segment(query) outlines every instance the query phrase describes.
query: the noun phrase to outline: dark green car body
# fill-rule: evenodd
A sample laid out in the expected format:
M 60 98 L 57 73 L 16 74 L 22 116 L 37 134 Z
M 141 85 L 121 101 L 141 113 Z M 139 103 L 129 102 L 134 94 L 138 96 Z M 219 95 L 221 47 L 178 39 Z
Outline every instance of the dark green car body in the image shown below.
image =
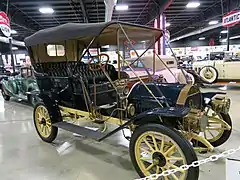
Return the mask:
M 1 87 L 3 98 L 8 101 L 10 98 L 11 97 L 15 97 L 19 99 L 21 99 L 28 100 L 33 106 L 38 100 L 37 95 L 39 90 L 31 67 L 23 67 L 20 69 L 20 73 L 17 73 L 13 74 L 6 79 L 3 79 L 1 82 Z

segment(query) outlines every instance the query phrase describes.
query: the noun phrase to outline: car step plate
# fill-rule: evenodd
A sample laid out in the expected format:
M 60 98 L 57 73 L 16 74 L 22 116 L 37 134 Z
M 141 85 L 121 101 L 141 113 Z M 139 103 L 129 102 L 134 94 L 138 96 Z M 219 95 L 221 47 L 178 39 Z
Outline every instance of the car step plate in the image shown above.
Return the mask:
M 80 126 L 69 123 L 62 121 L 63 122 L 58 122 L 51 125 L 68 131 L 69 131 L 82 136 L 94 139 L 98 141 L 103 137 L 105 136 L 105 134 L 98 131 L 93 130 L 89 128 L 87 128 Z

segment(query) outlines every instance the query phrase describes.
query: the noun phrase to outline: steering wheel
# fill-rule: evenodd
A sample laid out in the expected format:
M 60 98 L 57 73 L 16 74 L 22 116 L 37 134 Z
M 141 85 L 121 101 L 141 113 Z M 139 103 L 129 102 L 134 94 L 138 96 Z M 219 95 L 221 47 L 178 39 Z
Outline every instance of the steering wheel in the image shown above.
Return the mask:
M 91 58 L 88 62 L 89 68 L 92 71 L 97 71 L 101 69 L 106 68 L 104 67 L 108 64 L 109 60 L 110 59 L 108 54 L 103 53 L 101 54 L 100 54 Z M 103 56 L 104 57 L 108 58 L 105 60 L 103 60 Z

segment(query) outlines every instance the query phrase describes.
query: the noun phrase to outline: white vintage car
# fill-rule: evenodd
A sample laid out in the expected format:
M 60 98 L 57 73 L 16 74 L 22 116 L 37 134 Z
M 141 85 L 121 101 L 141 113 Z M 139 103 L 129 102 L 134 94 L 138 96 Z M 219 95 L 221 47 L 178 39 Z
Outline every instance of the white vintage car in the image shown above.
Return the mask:
M 192 68 L 197 72 L 198 72 L 201 77 L 206 81 L 210 83 L 214 83 L 218 80 L 240 80 L 240 72 L 239 74 L 240 66 L 240 58 L 234 57 L 232 52 L 216 52 L 215 53 L 211 53 L 210 56 L 209 60 L 205 60 L 199 61 L 193 63 Z
M 134 70 L 137 75 L 143 77 L 148 75 L 144 68 L 143 63 L 153 77 L 157 78 L 161 76 L 169 83 L 174 83 L 179 82 L 184 84 L 187 83 L 185 78 L 182 72 L 184 72 L 185 76 L 187 77 L 188 81 L 191 81 L 191 83 L 194 83 L 194 79 L 192 75 L 188 73 L 184 70 L 179 69 L 176 60 L 171 56 L 159 56 L 169 69 L 168 70 L 165 66 L 157 57 L 153 58 L 153 56 L 145 56 L 141 57 L 141 62 L 139 61 L 134 62 L 131 66 Z M 136 75 L 132 72 L 130 68 L 126 66 L 126 68 L 122 67 L 122 71 L 123 70 L 132 78 L 136 77 Z M 137 59 L 135 58 L 126 59 L 126 61 L 130 64 L 135 60 Z

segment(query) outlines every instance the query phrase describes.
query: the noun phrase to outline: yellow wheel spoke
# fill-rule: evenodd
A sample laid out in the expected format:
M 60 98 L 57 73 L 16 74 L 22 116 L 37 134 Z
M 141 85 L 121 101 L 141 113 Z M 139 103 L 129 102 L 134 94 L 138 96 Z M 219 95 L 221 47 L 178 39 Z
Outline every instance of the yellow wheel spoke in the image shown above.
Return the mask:
M 44 126 L 44 132 L 46 136 L 47 134 L 47 128 L 48 127 Z
M 213 138 L 215 137 L 211 131 L 209 130 L 207 130 Z
M 51 127 L 51 123 L 50 122 L 46 122 L 46 125 L 49 127 Z
M 38 111 L 37 116 L 40 120 L 41 115 L 40 111 L 39 113 Z
M 46 130 L 47 134 L 46 134 L 47 136 L 50 132 L 50 129 L 46 126 Z
M 162 138 L 160 150 L 163 154 L 164 151 L 164 136 L 162 136 Z
M 152 169 L 152 168 L 156 165 L 153 164 L 149 165 L 146 169 L 146 171 L 148 171 Z
M 164 180 L 168 180 L 170 179 L 166 176 L 164 176 Z
M 174 169 L 179 168 L 179 167 L 173 164 L 169 163 L 167 164 L 172 167 Z M 184 173 L 184 170 L 182 170 L 178 172 Z
M 141 157 L 140 159 L 144 161 L 152 160 L 152 158 L 150 157 Z
M 160 167 L 158 165 L 156 168 L 156 174 L 159 174 L 160 172 Z
M 207 138 L 206 131 L 204 131 L 204 138 L 206 139 Z
M 166 176 L 162 176 L 164 177 L 164 180 L 168 180 L 170 179 Z M 162 168 L 161 167 L 162 171 L 168 170 L 167 169 L 163 167 Z
M 165 156 L 169 154 L 171 152 L 175 150 L 176 146 L 174 145 L 172 145 L 164 154 Z
M 172 156 L 166 159 L 171 160 L 182 161 L 185 160 L 181 157 L 178 157 Z
M 43 110 L 44 112 L 43 108 L 40 108 L 40 114 L 43 115 L 44 114 Z
M 40 125 L 41 131 L 44 132 L 44 127 L 41 123 Z
M 171 176 L 172 176 L 174 180 L 179 180 L 177 176 L 175 174 L 171 174 Z
M 144 151 L 145 153 L 150 154 L 151 154 L 151 152 L 147 150 L 146 149 L 141 147 L 140 149 Z
M 216 131 L 221 130 L 228 130 L 226 128 L 214 127 L 206 127 L 206 130 L 218 130 Z
M 219 124 L 219 122 L 214 121 L 210 121 L 207 123 L 212 124 Z
M 159 150 L 157 144 L 155 137 L 152 135 L 150 136 L 152 137 L 155 149 L 157 152 Z
M 151 151 L 154 151 L 153 147 L 150 145 L 146 138 L 147 137 L 143 138 L 144 143 L 149 147 Z

